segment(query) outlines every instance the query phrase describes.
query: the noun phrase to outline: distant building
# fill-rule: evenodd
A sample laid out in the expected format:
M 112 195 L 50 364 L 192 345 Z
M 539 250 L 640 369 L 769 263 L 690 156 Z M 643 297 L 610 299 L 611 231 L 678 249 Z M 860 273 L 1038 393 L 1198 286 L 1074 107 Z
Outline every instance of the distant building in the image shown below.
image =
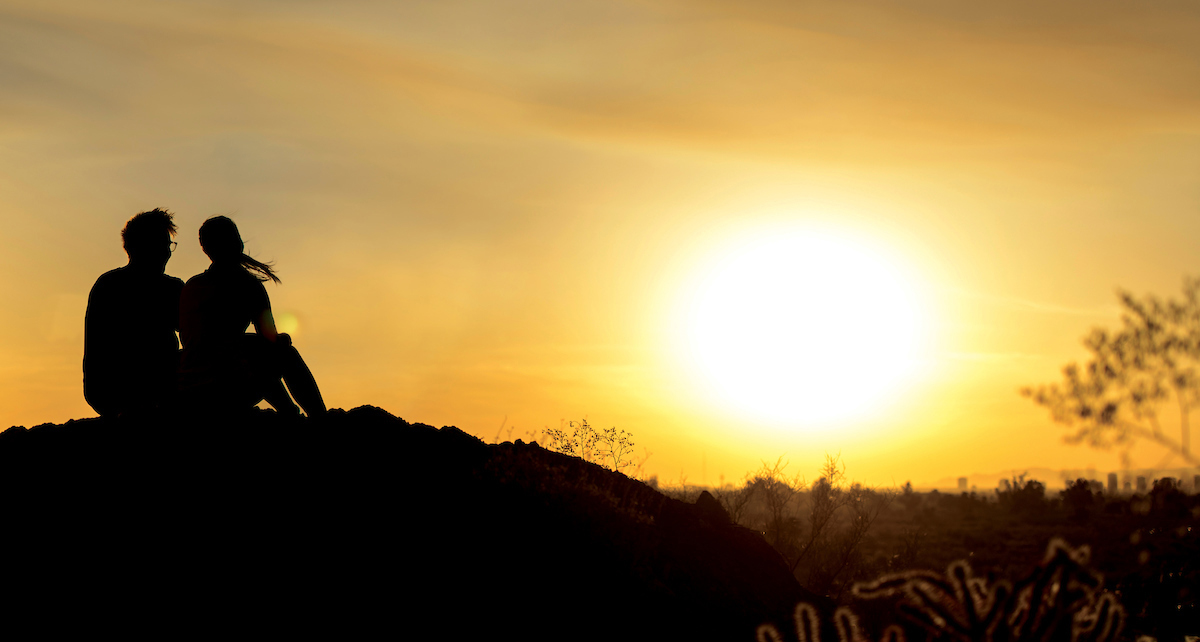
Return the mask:
M 1089 486 L 1092 492 L 1096 494 L 1102 494 L 1104 489 L 1103 485 L 1100 481 L 1096 480 L 1092 480 L 1089 482 Z
M 1128 494 L 1132 492 L 1131 481 L 1127 479 L 1123 483 L 1123 487 L 1122 489 L 1124 493 Z
M 1116 473 L 1109 473 L 1107 477 L 1107 489 L 1109 494 L 1114 495 L 1118 494 L 1118 477 Z
M 1147 489 L 1147 482 L 1146 477 L 1142 476 L 1138 476 L 1136 479 L 1138 493 L 1145 493 Z
M 961 492 L 967 492 L 968 488 L 968 477 L 959 477 L 958 480 L 958 490 Z
M 1200 493 L 1200 475 L 1194 475 L 1193 480 L 1193 493 Z

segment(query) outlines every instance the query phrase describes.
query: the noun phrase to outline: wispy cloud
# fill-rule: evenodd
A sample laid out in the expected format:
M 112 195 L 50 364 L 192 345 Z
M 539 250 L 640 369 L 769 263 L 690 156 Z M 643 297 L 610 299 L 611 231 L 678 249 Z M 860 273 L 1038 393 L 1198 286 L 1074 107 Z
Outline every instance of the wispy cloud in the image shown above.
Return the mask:
M 971 299 L 1002 308 L 1037 313 L 1111 319 L 1116 318 L 1120 312 L 1120 307 L 1115 304 L 1108 304 L 1096 306 L 1072 306 L 1038 301 L 1016 297 L 989 294 L 960 288 L 949 287 L 944 289 L 954 295 Z
M 1047 359 L 1046 355 L 1018 352 L 974 352 L 953 351 L 941 353 L 947 358 L 952 360 L 963 361 L 992 363 L 999 362 L 1024 361 L 1029 361 Z

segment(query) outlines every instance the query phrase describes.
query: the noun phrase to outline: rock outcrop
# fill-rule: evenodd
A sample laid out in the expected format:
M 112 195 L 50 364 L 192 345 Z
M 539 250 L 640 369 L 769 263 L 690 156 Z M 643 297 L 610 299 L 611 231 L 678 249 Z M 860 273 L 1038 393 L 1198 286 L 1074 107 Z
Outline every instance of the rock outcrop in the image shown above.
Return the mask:
M 490 446 L 456 428 L 410 424 L 379 409 L 365 406 L 316 421 L 286 422 L 266 411 L 236 418 L 150 418 L 119 423 L 95 419 L 0 432 L 0 578 L 5 588 L 0 617 L 36 623 L 45 635 L 82 629 L 174 637 L 181 633 L 254 635 L 391 636 L 439 639 L 700 639 L 753 640 L 757 623 L 787 620 L 795 603 L 809 598 L 776 552 L 757 533 L 730 523 L 712 497 L 687 505 L 621 474 L 520 441 Z

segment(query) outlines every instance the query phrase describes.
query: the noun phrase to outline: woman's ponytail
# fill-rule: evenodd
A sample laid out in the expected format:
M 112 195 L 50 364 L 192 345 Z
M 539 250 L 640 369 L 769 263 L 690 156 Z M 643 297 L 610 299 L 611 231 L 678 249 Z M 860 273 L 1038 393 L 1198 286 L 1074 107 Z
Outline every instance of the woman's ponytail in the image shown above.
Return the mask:
M 240 259 L 240 265 L 249 271 L 257 273 L 256 277 L 261 281 L 265 281 L 270 280 L 277 284 L 281 283 L 280 279 L 276 274 L 271 264 L 261 262 L 242 252 Z
M 236 224 L 228 217 L 218 216 L 207 220 L 200 226 L 199 239 L 203 250 L 214 262 L 235 261 L 246 270 L 257 274 L 256 278 L 262 281 L 270 280 L 276 283 L 281 283 L 271 264 L 264 263 L 245 254 L 243 242 Z

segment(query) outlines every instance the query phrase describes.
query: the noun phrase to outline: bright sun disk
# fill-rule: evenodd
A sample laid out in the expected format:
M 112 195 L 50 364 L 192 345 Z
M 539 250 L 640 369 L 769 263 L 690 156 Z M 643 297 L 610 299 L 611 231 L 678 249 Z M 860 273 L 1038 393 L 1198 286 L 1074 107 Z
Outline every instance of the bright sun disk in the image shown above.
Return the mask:
M 686 350 L 710 390 L 730 405 L 763 419 L 793 423 L 816 423 L 858 417 L 877 409 L 914 374 L 921 350 L 922 324 L 915 295 L 905 276 L 876 250 L 833 234 L 807 230 L 761 238 L 743 245 L 721 258 L 696 289 L 687 313 Z

